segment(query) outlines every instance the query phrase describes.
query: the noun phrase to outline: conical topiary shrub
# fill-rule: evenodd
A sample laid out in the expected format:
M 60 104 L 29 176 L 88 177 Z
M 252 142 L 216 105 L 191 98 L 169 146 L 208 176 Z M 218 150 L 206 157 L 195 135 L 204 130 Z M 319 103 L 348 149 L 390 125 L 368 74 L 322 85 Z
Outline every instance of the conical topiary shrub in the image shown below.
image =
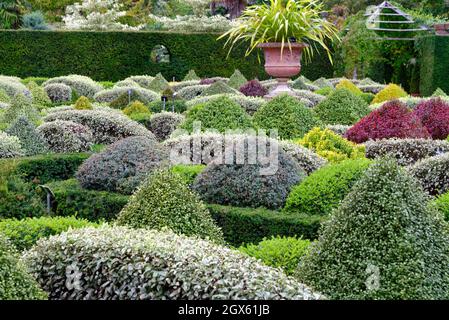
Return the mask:
M 169 87 L 169 82 L 165 79 L 161 73 L 158 73 L 155 77 L 150 83 L 149 85 L 149 89 L 155 92 L 160 93 L 164 91 L 165 89 Z
M 201 78 L 197 76 L 196 72 L 194 70 L 190 70 L 183 79 L 183 81 L 194 81 L 198 80 L 197 81 L 201 80 Z
M 79 110 L 92 110 L 93 108 L 92 104 L 91 103 L 87 97 L 83 96 L 82 96 L 80 97 L 79 97 L 74 106 L 74 109 Z
M 212 83 L 209 87 L 205 89 L 201 95 L 202 96 L 206 96 L 220 94 L 227 94 L 225 93 L 234 94 L 240 94 L 240 92 L 232 88 L 224 82 L 222 81 L 219 81 Z
M 303 259 L 297 274 L 303 281 L 332 299 L 447 299 L 449 295 L 449 242 L 448 227 L 439 214 L 428 206 L 428 197 L 416 181 L 392 160 L 380 160 L 369 167 L 363 176 L 344 200 L 325 225 L 318 242 L 312 247 L 310 254 Z
M 22 116 L 17 119 L 6 131 L 7 134 L 18 137 L 20 141 L 22 148 L 24 149 L 27 156 L 30 156 L 44 153 L 48 151 L 48 147 L 43 135 L 39 133 L 34 125 L 27 118 Z
M 432 97 L 447 97 L 447 95 L 441 88 L 437 88 L 432 95 Z
M 135 194 L 131 198 L 129 202 L 120 213 L 117 219 L 118 225 L 124 225 L 136 228 L 160 229 L 167 227 L 180 234 L 184 234 L 190 236 L 196 235 L 202 238 L 207 238 L 219 243 L 223 242 L 223 236 L 220 228 L 216 226 L 210 214 L 204 204 L 195 193 L 193 193 L 183 181 L 181 176 L 169 170 L 159 170 L 154 173 L 143 183 Z
M 238 90 L 239 88 L 247 82 L 247 80 L 243 74 L 237 69 L 236 69 L 229 79 L 228 84 L 230 87 Z

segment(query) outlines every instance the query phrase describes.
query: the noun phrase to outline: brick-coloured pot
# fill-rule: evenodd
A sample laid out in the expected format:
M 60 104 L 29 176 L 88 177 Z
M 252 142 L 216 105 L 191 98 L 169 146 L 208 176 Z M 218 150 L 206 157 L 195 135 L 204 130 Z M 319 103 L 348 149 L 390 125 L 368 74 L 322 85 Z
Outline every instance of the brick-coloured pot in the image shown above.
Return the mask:
M 266 98 L 270 99 L 280 94 L 286 93 L 291 95 L 295 94 L 287 84 L 288 80 L 292 77 L 300 73 L 301 69 L 301 60 L 303 49 L 307 47 L 308 45 L 304 43 L 290 43 L 292 44 L 285 43 L 282 51 L 282 43 L 275 42 L 273 43 L 268 43 L 260 44 L 258 47 L 263 49 L 265 60 L 265 69 L 268 74 L 276 79 L 278 83 L 274 89 L 270 91 Z

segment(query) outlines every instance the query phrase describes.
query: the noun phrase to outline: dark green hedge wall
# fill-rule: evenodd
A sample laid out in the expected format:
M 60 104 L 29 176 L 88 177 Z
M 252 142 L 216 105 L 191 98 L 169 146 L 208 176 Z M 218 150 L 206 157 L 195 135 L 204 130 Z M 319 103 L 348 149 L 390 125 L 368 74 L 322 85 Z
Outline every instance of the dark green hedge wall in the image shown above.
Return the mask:
M 439 87 L 447 93 L 449 93 L 449 77 L 448 73 L 449 67 L 449 37 L 445 36 L 438 36 L 434 35 L 432 36 L 422 37 L 416 42 L 420 52 L 421 75 L 420 78 L 420 93 L 425 96 L 429 96 Z
M 0 31 L 0 74 L 18 76 L 23 78 L 31 76 L 51 77 L 70 74 L 79 74 L 88 76 L 98 81 L 118 81 L 131 75 L 154 74 L 161 72 L 166 78 L 171 80 L 174 76 L 179 81 L 190 69 L 194 69 L 200 77 L 217 76 L 230 76 L 235 69 L 239 69 L 249 78 L 257 77 L 261 79 L 268 78 L 255 53 L 249 57 L 244 56 L 245 47 L 241 46 L 235 48 L 228 60 L 226 57 L 228 50 L 223 48 L 223 41 L 215 41 L 219 34 L 185 34 L 165 32 L 97 32 L 75 31 L 34 31 L 22 30 L 10 31 Z M 333 66 L 328 62 L 326 54 L 315 54 L 313 62 L 303 66 L 302 74 L 313 80 L 322 77 L 331 77 L 333 73 Z M 151 60 L 151 51 L 157 45 L 164 45 L 169 51 L 171 58 L 170 63 L 156 63 Z

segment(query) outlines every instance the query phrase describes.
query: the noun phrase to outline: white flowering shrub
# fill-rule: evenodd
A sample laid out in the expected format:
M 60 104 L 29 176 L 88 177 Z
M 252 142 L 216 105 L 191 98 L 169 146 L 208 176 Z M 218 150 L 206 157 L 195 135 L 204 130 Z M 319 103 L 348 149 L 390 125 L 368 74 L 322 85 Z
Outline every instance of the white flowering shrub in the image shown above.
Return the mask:
M 200 96 L 206 89 L 210 87 L 210 85 L 206 85 L 198 84 L 199 85 L 195 85 L 184 87 L 180 89 L 176 92 L 176 97 L 182 99 L 187 100 L 191 100 Z
M 128 79 L 126 80 L 119 81 L 114 84 L 113 88 L 122 87 L 140 87 L 140 85 L 136 82 L 132 80 Z
M 424 189 L 432 195 L 440 195 L 446 193 L 449 189 L 449 153 L 445 153 L 437 156 L 427 158 L 419 161 L 410 167 L 409 168 L 410 173 L 419 180 Z
M 176 92 L 186 87 L 198 85 L 200 84 L 200 80 L 189 80 L 187 81 L 183 81 L 171 84 L 170 87 Z
M 47 84 L 44 88 L 45 91 L 50 100 L 55 103 L 66 102 L 70 101 L 72 97 L 72 91 L 71 87 L 66 85 L 62 83 L 53 83 L 51 84 Z
M 321 102 L 326 99 L 326 97 L 318 94 L 316 94 L 310 91 L 304 90 L 293 90 L 297 98 L 301 99 L 305 99 L 309 101 L 314 105 L 311 106 L 315 106 Z
M 335 133 L 343 137 L 347 131 L 351 128 L 351 126 L 345 125 L 326 125 L 326 128 L 329 129 Z
M 391 139 L 386 139 L 374 141 L 369 141 L 365 143 L 366 157 L 372 159 L 387 157 L 391 157 L 397 160 L 400 165 L 410 165 L 415 163 L 419 160 L 435 156 L 439 154 L 449 152 L 449 142 L 447 141 L 426 139 L 403 139 L 393 138 Z
M 0 76 L 0 89 L 3 89 L 11 98 L 17 95 L 18 94 L 22 94 L 27 95 L 26 91 L 27 92 L 28 92 L 29 97 L 31 98 L 31 96 L 27 87 L 21 83 L 19 78 L 13 77 Z
M 19 138 L 15 136 L 11 136 L 6 133 L 2 131 L 0 131 L 0 158 L 11 158 L 23 156 L 26 152 L 22 149 L 21 144 Z
M 148 128 L 156 137 L 158 141 L 162 141 L 167 139 L 180 123 L 184 120 L 184 116 L 180 114 L 171 112 L 163 112 L 157 113 L 152 115 L 150 119 Z
M 51 113 L 44 118 L 45 121 L 50 121 L 59 120 L 72 121 L 83 125 L 89 128 L 92 132 L 95 143 L 108 144 L 115 142 L 123 138 L 131 136 L 144 136 L 150 139 L 155 139 L 154 135 L 142 125 L 130 119 L 125 115 L 117 111 L 110 108 L 95 108 L 92 110 L 69 110 Z
M 147 104 L 153 101 L 160 99 L 160 95 L 157 93 L 148 89 L 138 87 L 134 86 L 118 86 L 120 87 L 115 87 L 111 89 L 101 90 L 95 94 L 94 99 L 98 102 L 105 102 L 109 103 L 115 100 L 124 94 L 128 94 L 131 95 L 136 94 L 143 100 L 145 100 L 140 102 Z
M 293 158 L 304 170 L 307 174 L 311 174 L 311 173 L 328 164 L 328 161 L 324 158 L 318 155 L 312 151 L 298 144 L 287 141 L 281 141 L 281 146 L 285 152 Z
M 314 292 L 306 286 L 287 276 L 280 270 L 265 266 L 258 260 L 228 248 L 217 245 L 207 241 L 175 234 L 169 231 L 162 231 L 103 226 L 99 228 L 88 228 L 72 230 L 62 234 L 38 241 L 37 245 L 25 254 L 23 260 L 51 299 L 66 299 L 137 300 L 184 299 L 188 300 L 209 299 L 287 299 L 303 300 L 323 298 L 320 294 Z
M 126 11 L 121 10 L 123 5 L 116 0 L 84 0 L 80 3 L 76 3 L 67 6 L 65 14 L 62 18 L 66 29 L 75 30 L 104 30 L 108 31 L 113 30 L 141 30 L 145 25 L 131 26 L 119 22 L 119 18 L 120 18 L 126 15 Z
M 266 104 L 266 100 L 262 98 L 256 97 L 250 97 L 242 95 L 236 94 L 218 94 L 214 95 L 204 96 L 197 97 L 186 102 L 187 109 L 196 105 L 202 104 L 220 97 L 226 96 L 238 104 L 247 111 L 246 112 L 252 115 L 263 105 Z
M 225 17 L 220 15 L 208 16 L 203 16 L 199 17 L 193 15 L 177 16 L 174 18 L 163 16 L 158 16 L 150 14 L 150 18 L 154 24 L 157 24 L 159 30 L 170 31 L 195 32 L 221 32 L 229 30 L 235 23 Z
M 70 121 L 55 120 L 55 121 L 45 123 L 37 128 L 37 132 L 42 135 L 48 146 L 51 151 L 57 153 L 85 152 L 90 150 L 93 140 L 92 132 L 86 126 Z
M 64 76 L 52 78 L 44 82 L 43 85 L 44 87 L 50 84 L 60 83 L 64 84 L 68 86 L 79 96 L 84 96 L 89 98 L 93 98 L 95 94 L 104 88 L 99 84 L 90 78 L 85 76 L 75 75 L 67 75 L 69 76 Z

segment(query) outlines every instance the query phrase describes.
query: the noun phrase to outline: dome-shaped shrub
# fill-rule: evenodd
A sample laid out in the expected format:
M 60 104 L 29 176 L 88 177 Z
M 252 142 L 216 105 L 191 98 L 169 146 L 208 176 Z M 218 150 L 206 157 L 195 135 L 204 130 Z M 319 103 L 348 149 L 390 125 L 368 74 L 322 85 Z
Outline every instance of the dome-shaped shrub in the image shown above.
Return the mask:
M 304 170 L 308 174 L 309 174 L 327 164 L 329 162 L 324 158 L 310 150 L 302 146 L 292 142 L 286 141 L 281 141 L 281 145 L 284 151 L 292 157 Z
M 197 76 L 196 72 L 194 70 L 190 70 L 185 76 L 183 79 L 183 83 L 184 81 L 188 81 L 201 80 L 201 78 Z
M 30 156 L 39 154 L 47 152 L 48 148 L 47 143 L 42 134 L 37 131 L 35 126 L 25 117 L 19 117 L 6 131 L 9 135 L 18 137 L 21 145 L 25 152 L 25 155 Z
M 227 83 L 229 79 L 228 78 L 220 77 L 213 77 L 211 78 L 205 78 L 201 79 L 200 84 L 204 85 L 202 84 L 210 85 L 212 84 L 220 81 L 226 84 Z
M 96 93 L 102 90 L 102 86 L 90 78 L 85 76 L 75 75 L 67 75 L 69 76 L 64 76 L 52 78 L 44 82 L 43 85 L 45 87 L 51 84 L 63 84 L 68 86 L 79 96 L 84 96 L 89 98 L 93 98 Z
M 150 112 L 149 108 L 139 101 L 133 101 L 133 102 L 123 109 L 123 113 L 129 116 L 132 115 L 139 114 L 150 113 Z
M 377 93 L 372 102 L 374 104 L 397 99 L 404 97 L 407 97 L 408 94 L 399 86 L 395 84 L 389 84 L 383 89 L 379 92 Z
M 26 91 L 29 91 L 27 87 L 23 84 L 21 83 L 20 78 L 1 76 L 0 74 L 0 89 L 4 90 L 8 95 L 11 98 L 19 94 L 25 94 Z
M 232 88 L 237 89 L 237 90 L 246 83 L 247 83 L 247 80 L 243 74 L 237 69 L 236 69 L 229 79 L 228 83 L 226 84 Z
M 195 98 L 201 96 L 204 91 L 208 88 L 209 88 L 209 85 L 205 85 L 197 84 L 198 85 L 194 85 L 188 86 L 178 90 L 176 95 L 178 99 L 190 100 Z
M 93 108 L 92 104 L 91 103 L 87 97 L 83 96 L 82 96 L 80 97 L 79 97 L 74 106 L 74 109 L 79 110 L 92 110 Z
M 303 76 L 298 77 L 298 78 L 291 82 L 291 86 L 293 89 L 300 90 L 316 91 L 316 90 L 320 89 L 319 87 L 313 84 L 312 83 L 311 81 L 307 79 Z
M 269 165 L 263 164 L 260 158 L 255 161 L 249 161 L 255 154 L 248 150 L 248 144 L 254 146 L 254 141 L 251 141 L 248 136 L 236 136 L 235 139 L 236 146 L 245 146 L 244 149 L 236 147 L 233 153 L 240 156 L 242 160 L 238 165 L 235 156 L 233 160 L 233 164 L 227 164 L 231 161 L 215 161 L 209 164 L 197 177 L 192 187 L 206 202 L 227 205 L 258 208 L 262 206 L 268 208 L 277 209 L 283 206 L 291 188 L 302 180 L 306 175 L 304 171 L 292 157 L 285 153 L 279 145 L 273 140 L 264 141 L 262 140 L 257 140 L 257 144 L 265 144 L 269 153 L 271 163 Z
M 145 177 L 149 173 L 159 167 L 162 161 L 167 159 L 167 154 L 166 149 L 158 144 L 155 140 L 144 137 L 137 136 L 123 139 L 109 146 L 101 153 L 95 154 L 88 159 L 80 166 L 76 176 L 82 187 L 88 189 L 112 191 L 119 191 L 125 193 L 131 193 Z
M 135 87 L 116 87 L 111 89 L 107 89 L 100 91 L 95 94 L 94 99 L 98 102 L 102 102 L 111 103 L 120 97 L 125 97 L 125 101 L 124 104 L 120 104 L 120 108 L 125 107 L 131 101 L 138 100 L 144 103 L 149 103 L 153 101 L 160 100 L 160 95 L 154 91 L 143 88 Z M 128 101 L 126 101 L 126 97 L 128 97 Z
M 25 154 L 25 150 L 22 149 L 20 141 L 18 137 L 8 135 L 8 134 L 2 131 L 0 131 L 0 159 L 3 158 L 11 158 L 23 156 Z
M 346 89 L 350 91 L 354 94 L 358 95 L 362 95 L 363 93 L 353 82 L 347 79 L 343 79 L 339 81 L 339 83 L 334 87 L 337 89 Z
M 383 160 L 370 166 L 363 176 L 326 223 L 317 244 L 311 246 L 310 254 L 303 258 L 297 273 L 301 280 L 333 299 L 373 299 L 377 300 L 430 299 L 447 299 L 449 283 L 449 254 L 447 225 L 439 214 L 428 206 L 428 198 L 415 180 L 393 161 Z
M 217 245 L 208 241 L 177 235 L 172 232 L 140 229 L 135 230 L 124 227 L 88 228 L 70 231 L 40 242 L 23 257 L 28 267 L 49 294 L 51 299 L 97 299 L 164 300 L 223 299 L 318 299 L 321 295 L 313 293 L 310 289 L 287 276 L 280 270 L 265 266 L 257 260 L 231 249 Z
M 242 85 L 239 89 L 240 92 L 246 96 L 257 97 L 264 97 L 268 92 L 268 90 L 262 86 L 258 80 L 252 80 Z
M 168 170 L 158 170 L 151 175 L 140 187 L 120 213 L 117 219 L 117 224 L 137 228 L 160 229 L 167 227 L 177 233 L 189 236 L 193 235 L 219 243 L 223 243 L 223 236 L 221 231 L 215 224 L 209 212 L 198 196 L 190 190 L 179 175 Z
M 40 109 L 45 108 L 51 105 L 51 100 L 46 93 L 44 88 L 40 86 L 33 81 L 32 81 L 27 84 L 27 88 L 30 90 L 32 97 L 32 103 Z
M 304 138 L 296 141 L 296 142 L 318 154 L 329 161 L 334 163 L 349 159 L 364 158 L 365 151 L 364 146 L 355 144 L 338 135 L 329 129 L 314 128 L 303 137 Z
M 3 111 L 0 115 L 1 122 L 4 122 L 8 124 L 12 124 L 16 120 L 21 117 L 27 117 L 31 122 L 35 123 L 39 121 L 40 117 L 38 110 L 34 107 L 29 99 L 23 95 L 19 94 L 14 97 L 11 104 L 3 110 Z
M 68 86 L 62 83 L 52 83 L 54 84 L 49 84 L 45 85 L 44 89 L 47 95 L 51 100 L 53 103 L 57 103 L 66 102 L 70 101 L 72 97 L 72 89 Z
M 284 211 L 312 215 L 326 215 L 330 214 L 332 210 L 338 207 L 340 203 L 350 191 L 352 187 L 360 178 L 369 165 L 370 161 L 366 159 L 359 159 L 355 160 L 347 160 L 337 164 L 328 165 L 319 169 L 306 178 L 298 185 L 293 188 L 287 199 Z
M 108 144 L 115 142 L 123 138 L 131 136 L 144 136 L 150 139 L 155 139 L 154 135 L 142 125 L 130 119 L 119 111 L 108 108 L 96 108 L 93 110 L 63 110 L 51 113 L 43 120 L 48 121 L 60 120 L 71 121 L 84 125 L 92 131 L 94 137 L 95 143 Z
M 181 128 L 191 132 L 194 126 L 194 122 L 200 121 L 202 130 L 213 129 L 223 132 L 229 129 L 246 129 L 252 127 L 252 121 L 249 115 L 236 103 L 227 97 L 221 97 L 216 99 L 209 101 L 203 105 L 196 106 L 187 111 L 186 116 L 186 120 L 182 123 Z
M 218 95 L 204 96 L 198 97 L 186 102 L 185 105 L 189 108 L 196 106 L 200 104 L 203 104 L 209 101 L 224 97 L 227 97 L 241 106 L 248 114 L 253 115 L 261 106 L 266 104 L 266 100 L 262 98 L 258 97 L 251 97 L 242 95 L 228 94 L 216 94 Z
M 37 128 L 38 133 L 42 135 L 48 146 L 50 151 L 58 153 L 83 152 L 89 151 L 93 143 L 93 139 L 92 132 L 86 126 L 70 121 L 55 120 L 57 121 L 48 122 L 43 124 Z
M 137 75 L 135 76 L 131 76 L 125 79 L 125 81 L 128 80 L 132 81 L 136 83 L 140 86 L 148 89 L 151 82 L 154 78 L 153 76 L 145 75 Z
M 445 102 L 440 98 L 434 98 L 422 102 L 415 108 L 414 112 L 418 117 L 426 128 L 429 133 L 433 139 L 440 139 L 442 140 L 447 138 L 449 134 L 449 104 Z
M 42 290 L 30 274 L 28 274 L 24 265 L 19 260 L 15 251 L 10 243 L 3 234 L 0 234 L 0 300 L 43 300 L 47 298 L 47 296 Z
M 11 102 L 11 98 L 6 92 L 6 91 L 0 88 L 0 102 L 9 104 Z
M 422 159 L 435 156 L 441 153 L 449 152 L 449 142 L 445 141 L 426 139 L 403 139 L 391 138 L 393 139 L 388 139 L 372 141 L 368 141 L 365 143 L 366 151 L 366 157 L 372 159 L 387 157 L 394 158 L 401 165 L 411 165 Z
M 308 107 L 314 107 L 326 99 L 326 97 L 322 95 L 309 91 L 305 90 L 293 90 L 296 97 L 300 99 L 301 100 L 305 100 L 310 101 L 311 105 Z
M 259 128 L 267 130 L 273 129 L 277 129 L 281 139 L 288 139 L 299 138 L 316 126 L 320 125 L 320 121 L 316 118 L 311 110 L 303 106 L 296 98 L 286 95 L 282 95 L 276 97 L 258 109 L 253 118 L 254 125 Z
M 370 112 L 368 105 L 360 96 L 354 94 L 350 91 L 346 89 L 338 89 L 333 92 L 324 100 L 317 105 L 314 110 L 319 118 L 325 123 L 329 124 L 352 125 Z
M 412 175 L 417 178 L 425 190 L 432 195 L 439 195 L 445 193 L 449 190 L 449 153 L 444 153 L 436 156 L 427 158 L 419 161 L 415 164 L 409 168 Z
M 180 123 L 184 120 L 184 116 L 176 113 L 170 112 L 163 112 L 157 113 L 152 115 L 150 119 L 148 128 L 156 137 L 158 141 L 162 141 L 167 139 Z
M 402 103 L 398 101 L 393 101 L 386 103 L 379 109 L 375 110 L 355 124 L 352 128 L 347 131 L 345 137 L 351 141 L 358 143 L 362 143 L 368 140 L 377 140 L 391 138 L 430 138 L 429 134 L 427 130 L 422 124 L 419 118 L 413 113 Z

